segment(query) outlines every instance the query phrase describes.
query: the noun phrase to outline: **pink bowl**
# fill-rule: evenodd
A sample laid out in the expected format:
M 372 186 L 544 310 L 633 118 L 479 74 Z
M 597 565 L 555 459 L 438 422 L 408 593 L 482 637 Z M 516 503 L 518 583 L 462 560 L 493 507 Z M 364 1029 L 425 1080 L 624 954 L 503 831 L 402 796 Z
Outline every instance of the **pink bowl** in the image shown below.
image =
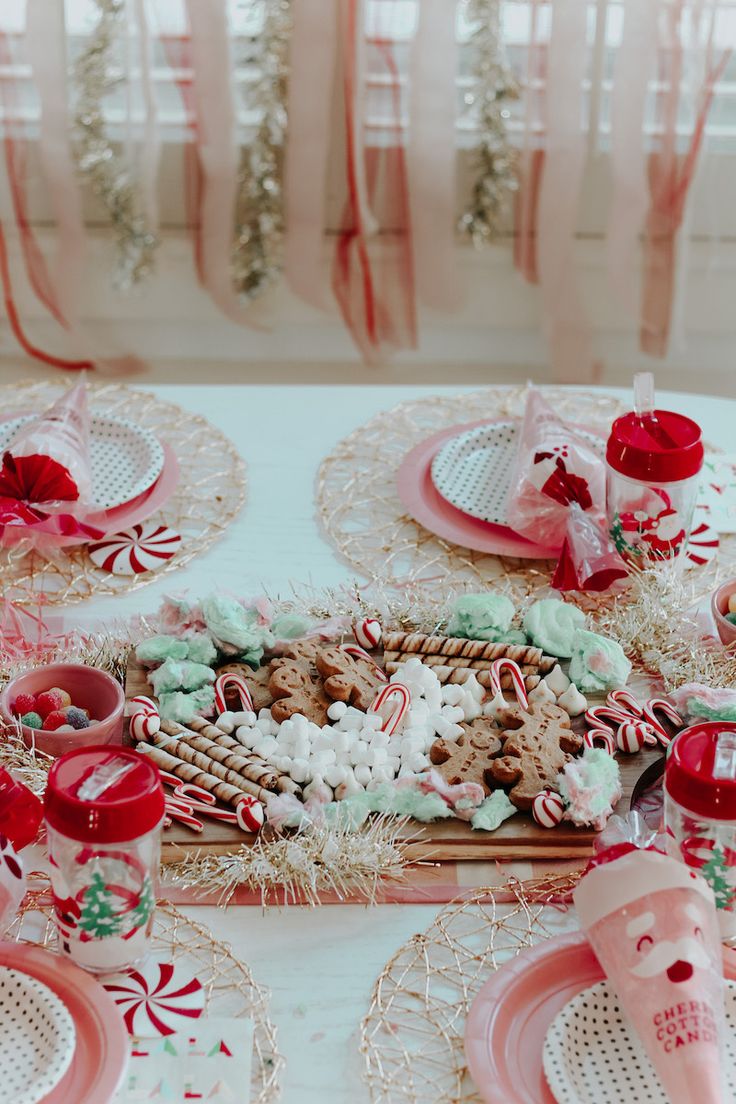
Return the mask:
M 6 720 L 13 721 L 17 719 L 12 710 L 13 701 L 21 693 L 39 694 L 54 687 L 65 689 L 70 695 L 74 704 L 89 711 L 90 717 L 96 720 L 87 728 L 72 732 L 63 732 L 35 730 L 21 724 L 24 741 L 30 747 L 33 743 L 40 750 L 54 757 L 58 757 L 75 748 L 97 744 L 122 743 L 125 697 L 121 685 L 107 672 L 82 664 L 56 663 L 31 669 L 11 680 L 0 695 L 0 711 Z
M 728 621 L 725 616 L 728 612 L 728 601 L 731 595 L 736 593 L 736 578 L 721 585 L 713 594 L 711 600 L 711 608 L 719 636 L 724 645 L 730 645 L 736 642 L 736 625 Z

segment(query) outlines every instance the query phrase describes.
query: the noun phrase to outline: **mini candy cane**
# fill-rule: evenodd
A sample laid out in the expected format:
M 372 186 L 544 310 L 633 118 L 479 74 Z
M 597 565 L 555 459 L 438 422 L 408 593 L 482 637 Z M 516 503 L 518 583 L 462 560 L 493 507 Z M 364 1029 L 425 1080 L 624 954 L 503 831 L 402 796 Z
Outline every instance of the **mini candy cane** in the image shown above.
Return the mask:
M 613 735 L 610 730 L 602 728 L 592 728 L 583 735 L 583 742 L 586 747 L 602 747 L 609 755 L 614 756 L 616 749 L 616 745 Z
M 655 731 L 658 741 L 662 746 L 667 747 L 671 743 L 672 737 L 657 717 L 657 713 L 662 713 L 674 726 L 682 728 L 685 723 L 680 715 L 666 699 L 653 698 L 646 702 L 643 711 L 644 719 L 650 724 Z
M 514 693 L 521 708 L 526 711 L 528 707 L 528 700 L 522 673 L 517 663 L 507 658 L 500 658 L 492 662 L 490 674 L 490 687 L 492 699 L 501 694 L 501 673 L 504 669 L 510 673 L 514 689 Z
M 563 800 L 558 793 L 546 788 L 536 795 L 532 803 L 532 814 L 535 821 L 541 826 L 547 828 L 553 828 L 562 821 L 565 807 Z
M 215 703 L 218 715 L 227 711 L 225 696 L 226 689 L 231 686 L 238 691 L 243 711 L 255 712 L 250 692 L 244 677 L 236 672 L 228 672 L 219 676 L 215 683 Z
M 129 701 L 129 715 L 132 716 L 139 713 L 149 713 L 153 714 L 158 712 L 157 706 L 152 699 L 143 695 L 138 695 L 133 697 Z
M 165 811 L 166 815 L 170 820 L 174 820 L 199 833 L 203 831 L 204 826 L 203 822 L 199 820 L 177 803 L 167 800 L 165 803 Z
M 643 714 L 643 707 L 629 690 L 625 688 L 611 690 L 607 697 L 607 704 L 614 708 L 619 707 L 627 711 L 634 717 L 641 717 Z
M 604 725 L 612 729 L 623 723 L 627 723 L 636 718 L 617 706 L 603 705 L 599 705 L 588 708 L 585 713 L 585 720 L 593 728 L 600 727 Z
M 374 667 L 377 677 L 383 682 L 388 682 L 388 677 L 372 656 L 360 646 L 356 644 L 347 643 L 340 646 L 341 650 L 354 657 L 366 660 Z
M 397 699 L 396 704 L 382 727 L 382 731 L 386 732 L 391 736 L 396 732 L 411 703 L 411 693 L 408 687 L 401 683 L 397 682 L 386 685 L 378 694 L 371 707 L 370 712 L 379 714 L 382 706 L 393 698 Z

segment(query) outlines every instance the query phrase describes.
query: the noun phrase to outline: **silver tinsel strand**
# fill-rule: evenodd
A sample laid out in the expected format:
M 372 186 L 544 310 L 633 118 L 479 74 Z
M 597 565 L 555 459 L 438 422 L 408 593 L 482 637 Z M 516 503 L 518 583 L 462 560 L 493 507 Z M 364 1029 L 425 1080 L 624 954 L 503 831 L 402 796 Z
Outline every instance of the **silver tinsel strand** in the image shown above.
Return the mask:
M 498 236 L 510 193 L 517 188 L 516 155 L 508 140 L 507 125 L 510 115 L 509 102 L 519 97 L 519 86 L 506 60 L 501 40 L 500 19 L 500 0 L 465 0 L 466 19 L 475 25 L 470 41 L 475 60 L 472 69 L 475 85 L 465 94 L 465 100 L 478 124 L 480 136 L 474 160 L 475 178 L 469 203 L 460 218 L 458 226 L 460 232 L 470 237 L 477 249 Z
M 263 7 L 262 29 L 252 41 L 252 51 L 246 61 L 255 67 L 257 74 L 255 82 L 247 87 L 245 107 L 259 115 L 259 122 L 252 141 L 242 149 L 238 177 L 234 239 L 231 257 L 231 275 L 235 291 L 243 300 L 255 300 L 279 280 L 282 269 L 282 248 L 284 227 L 282 182 L 283 154 L 287 125 L 288 52 L 292 24 L 290 0 L 250 0 L 250 7 Z
M 106 128 L 102 105 L 103 98 L 117 82 L 110 74 L 111 55 L 126 12 L 125 0 L 94 0 L 99 17 L 89 42 L 74 64 L 73 75 L 77 96 L 72 131 L 78 171 L 89 183 L 108 211 L 116 237 L 117 249 L 116 285 L 124 289 L 138 283 L 150 273 L 158 239 L 148 226 L 128 167 L 114 150 Z

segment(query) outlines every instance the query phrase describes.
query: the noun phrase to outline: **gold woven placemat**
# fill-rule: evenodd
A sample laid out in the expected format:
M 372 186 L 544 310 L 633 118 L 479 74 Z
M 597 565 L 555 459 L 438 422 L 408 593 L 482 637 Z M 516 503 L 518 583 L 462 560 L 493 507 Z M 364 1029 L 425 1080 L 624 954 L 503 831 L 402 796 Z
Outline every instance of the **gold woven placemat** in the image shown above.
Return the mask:
M 252 1019 L 254 1028 L 254 1049 L 249 1100 L 255 1104 L 270 1104 L 278 1098 L 280 1091 L 280 1076 L 285 1063 L 277 1048 L 277 1033 L 269 1014 L 269 992 L 253 979 L 249 967 L 234 956 L 229 945 L 215 940 L 205 926 L 187 918 L 173 906 L 158 904 L 151 947 L 152 953 L 174 962 L 182 961 L 200 982 L 205 992 L 205 1015 Z M 53 947 L 57 938 L 51 913 L 50 895 L 44 890 L 34 890 L 26 896 L 20 918 L 14 922 L 6 938 Z
M 426 930 L 412 937 L 391 957 L 374 985 L 368 1012 L 361 1025 L 360 1050 L 363 1060 L 363 1074 L 373 1104 L 473 1104 L 481 1099 L 468 1073 L 464 1049 L 465 1020 L 473 1000 L 492 972 L 519 952 L 546 938 L 574 930 L 577 924 L 572 912 L 556 903 L 568 897 L 578 875 L 562 875 L 525 883 L 509 883 L 513 903 L 497 903 L 509 895 L 498 889 L 481 888 L 461 900 L 445 906 Z
M 176 571 L 220 538 L 241 509 L 246 495 L 246 468 L 234 444 L 225 435 L 204 418 L 149 392 L 114 384 L 88 384 L 91 413 L 122 416 L 139 423 L 171 446 L 177 457 L 180 470 L 179 485 L 164 507 L 153 516 L 182 535 L 182 544 L 178 553 L 158 570 L 131 576 L 116 576 L 93 565 L 84 545 L 65 549 L 51 561 L 36 553 L 19 555 L 17 550 L 0 549 L 0 577 L 3 597 L 20 605 L 67 605 L 98 595 L 119 594 L 139 589 L 162 575 Z M 0 388 L 0 406 L 4 416 L 46 409 L 70 384 L 66 379 L 39 382 L 25 381 Z
M 428 436 L 452 426 L 488 418 L 521 417 L 528 387 L 495 387 L 457 395 L 436 395 L 402 403 L 381 413 L 343 439 L 323 461 L 317 475 L 316 504 L 323 531 L 343 559 L 364 576 L 405 586 L 424 581 L 441 583 L 444 588 L 484 584 L 504 576 L 509 587 L 525 593 L 550 581 L 547 561 L 529 561 L 472 551 L 432 534 L 406 513 L 396 491 L 396 474 L 406 454 Z M 562 418 L 605 430 L 624 409 L 620 401 L 604 395 L 561 388 L 545 389 L 544 395 Z

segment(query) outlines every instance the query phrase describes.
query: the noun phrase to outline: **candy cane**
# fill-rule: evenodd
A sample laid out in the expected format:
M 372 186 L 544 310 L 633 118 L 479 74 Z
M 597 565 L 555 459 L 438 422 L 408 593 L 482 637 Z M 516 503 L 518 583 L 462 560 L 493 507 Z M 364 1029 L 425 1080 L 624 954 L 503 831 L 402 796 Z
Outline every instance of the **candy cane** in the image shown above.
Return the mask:
M 626 710 L 634 717 L 641 717 L 643 713 L 643 707 L 629 690 L 625 688 L 611 690 L 607 697 L 607 704 L 614 708 L 619 707 Z
M 396 732 L 411 703 L 411 693 L 408 687 L 398 681 L 384 686 L 376 697 L 369 712 L 380 714 L 381 708 L 385 703 L 393 698 L 397 699 L 397 703 L 382 726 L 382 731 L 386 732 L 391 736 Z
M 586 747 L 594 748 L 600 746 L 611 756 L 615 755 L 616 747 L 613 735 L 607 728 L 592 728 L 583 735 L 583 742 Z
M 668 700 L 653 698 L 646 702 L 643 711 L 644 718 L 656 732 L 658 741 L 662 746 L 667 747 L 673 738 L 658 719 L 656 713 L 662 713 L 674 726 L 682 728 L 685 722 Z
M 490 686 L 492 699 L 501 694 L 501 673 L 504 669 L 509 672 L 513 683 L 514 693 L 517 700 L 522 709 L 526 711 L 528 707 L 528 700 L 522 673 L 517 663 L 507 658 L 500 658 L 492 662 L 490 674 Z
M 167 801 L 165 805 L 165 810 L 166 814 L 170 819 L 178 822 L 198 833 L 202 832 L 204 828 L 203 822 L 173 803 Z
M 357 658 L 363 659 L 369 662 L 375 670 L 377 677 L 383 682 L 389 682 L 388 677 L 376 661 L 370 654 L 357 644 L 346 643 L 340 646 L 341 650 L 347 654 Z
M 593 728 L 600 727 L 601 724 L 613 729 L 617 728 L 621 724 L 637 719 L 617 706 L 603 705 L 589 707 L 585 713 L 585 720 Z
M 230 672 L 220 675 L 215 681 L 215 703 L 218 715 L 227 711 L 227 706 L 225 698 L 225 692 L 228 687 L 232 686 L 238 691 L 243 711 L 255 712 L 251 695 L 244 677 L 236 672 Z

